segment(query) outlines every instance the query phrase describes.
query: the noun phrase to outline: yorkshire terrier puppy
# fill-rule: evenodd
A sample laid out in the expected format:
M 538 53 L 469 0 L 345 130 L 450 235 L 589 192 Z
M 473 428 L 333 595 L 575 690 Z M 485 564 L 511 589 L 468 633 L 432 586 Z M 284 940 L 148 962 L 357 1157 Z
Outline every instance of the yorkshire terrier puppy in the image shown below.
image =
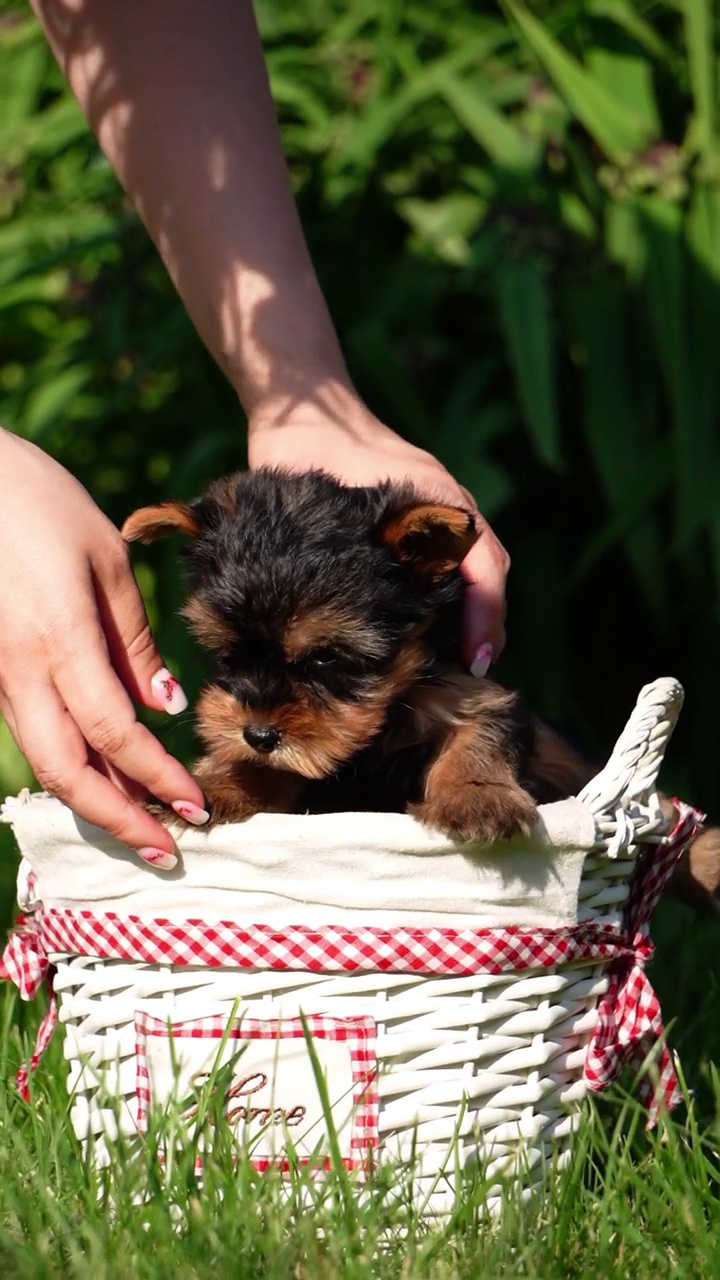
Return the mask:
M 200 696 L 196 726 L 207 751 L 194 769 L 215 822 L 240 821 L 257 812 L 405 811 L 459 839 L 488 842 L 533 828 L 537 802 L 571 793 L 577 776 L 575 758 L 543 728 L 519 697 L 486 679 L 477 681 L 463 671 L 459 659 L 463 581 L 458 567 L 477 538 L 473 520 L 465 511 L 422 499 L 408 486 L 345 487 L 321 472 L 298 474 L 261 470 L 223 478 L 192 504 L 172 502 L 134 512 L 123 528 L 124 538 L 148 541 L 178 530 L 191 539 L 185 552 L 192 593 L 183 611 L 200 643 L 214 653 L 215 677 Z
M 263 469 L 221 479 L 189 505 L 175 500 L 136 511 L 124 524 L 123 537 L 148 542 L 176 531 L 185 535 L 190 595 L 183 612 L 201 645 L 214 655 L 214 676 L 197 703 L 197 728 L 206 750 L 194 770 L 216 824 L 243 820 L 259 812 L 404 811 L 457 839 L 488 843 L 532 830 L 539 804 L 575 794 L 595 771 L 538 719 L 520 697 L 487 679 L 475 680 L 463 670 L 459 654 L 464 583 L 458 568 L 478 536 L 468 512 L 419 497 L 411 486 L 385 483 L 363 488 L 346 487 L 320 471 L 299 474 Z

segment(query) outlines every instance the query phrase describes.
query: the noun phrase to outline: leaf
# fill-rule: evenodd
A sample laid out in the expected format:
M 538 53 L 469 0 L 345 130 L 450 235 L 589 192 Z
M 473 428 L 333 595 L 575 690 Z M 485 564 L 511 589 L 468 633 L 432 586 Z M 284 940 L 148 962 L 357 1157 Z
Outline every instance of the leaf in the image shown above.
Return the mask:
M 30 117 L 40 90 L 48 60 L 48 51 L 39 28 L 32 22 L 7 31 L 0 40 L 0 55 L 2 59 L 2 114 L 0 118 L 0 137 L 6 147 L 9 138 L 13 137 L 19 127 Z
M 56 156 L 60 151 L 74 142 L 89 135 L 88 124 L 75 100 L 61 99 L 50 107 L 28 120 L 23 133 L 22 142 L 29 152 L 37 156 Z
M 649 605 L 658 617 L 666 606 L 668 585 L 662 570 L 664 560 L 659 528 L 650 511 L 667 484 L 669 467 L 653 440 L 646 441 L 638 429 L 638 402 L 633 393 L 634 379 L 629 358 L 637 352 L 629 339 L 628 302 L 620 281 L 607 279 L 568 288 L 563 295 L 563 313 L 568 327 L 571 347 L 581 353 L 577 372 L 581 393 L 581 429 L 608 503 L 609 520 L 584 549 L 575 566 L 572 581 L 578 583 L 615 542 L 624 540 L 638 583 Z
M 501 321 L 507 341 L 517 389 L 525 420 L 539 457 L 553 468 L 560 469 L 562 464 L 559 423 L 556 400 L 552 321 L 546 264 L 539 254 L 501 263 L 496 269 L 494 276 Z
M 52 379 L 48 378 L 32 393 L 28 403 L 24 429 L 30 439 L 38 440 L 67 410 L 89 378 L 89 371 L 86 367 L 74 365 L 57 373 Z
M 713 49 L 713 27 L 714 9 L 707 0 L 681 0 L 680 6 L 683 12 L 689 74 L 694 103 L 693 140 L 701 152 L 707 152 L 713 144 L 715 131 L 715 114 L 717 109 L 714 72 L 715 60 Z
M 686 265 L 683 210 L 675 204 L 653 196 L 639 199 L 637 203 L 640 224 L 647 246 L 647 257 L 642 282 L 658 353 L 658 360 L 670 398 L 677 473 L 677 531 L 680 545 L 687 545 L 702 523 L 702 512 L 710 498 L 709 489 L 714 485 L 716 448 L 714 424 L 704 423 L 698 415 L 690 358 L 686 317 Z
M 587 7 L 590 13 L 599 17 L 607 17 L 634 38 L 645 50 L 651 56 L 667 61 L 671 54 L 658 31 L 639 15 L 634 5 L 623 0 L 591 0 Z
M 421 239 L 431 246 L 437 256 L 451 263 L 465 263 L 471 254 L 468 239 L 478 227 L 486 204 L 478 197 L 469 193 L 458 192 L 432 202 L 415 199 L 406 199 L 398 202 L 398 210 L 407 220 Z
M 516 492 L 516 485 L 505 470 L 488 457 L 489 447 L 500 439 L 509 437 L 516 428 L 517 414 L 515 405 L 508 399 L 491 396 L 492 383 L 498 373 L 498 359 L 485 356 L 470 363 L 459 376 L 446 400 L 443 413 L 437 424 L 433 450 L 457 480 L 470 490 L 485 516 L 491 520 L 510 504 Z
M 558 195 L 559 209 L 564 226 L 574 235 L 587 239 L 594 239 L 597 234 L 597 228 L 594 218 L 584 201 L 571 190 L 562 190 Z
M 67 284 L 66 273 L 62 272 L 34 274 L 10 284 L 5 284 L 0 291 L 0 312 L 28 303 L 39 302 L 58 302 L 63 298 Z
M 720 189 L 716 183 L 699 181 L 692 192 L 686 227 L 686 240 L 688 251 L 687 285 L 688 353 L 691 369 L 693 432 L 706 443 L 705 460 L 713 456 L 713 463 L 708 468 L 702 488 L 696 492 L 696 514 L 698 523 L 715 520 L 720 479 L 720 461 L 717 431 L 717 424 L 720 413 L 720 283 Z
M 322 135 L 328 134 L 332 121 L 332 115 L 328 107 L 307 83 L 303 84 L 284 71 L 273 72 L 271 61 L 269 67 L 273 97 L 277 106 L 291 107 L 307 124 L 312 126 Z
M 647 245 L 640 226 L 637 206 L 634 201 L 610 202 L 605 212 L 605 247 L 610 261 L 622 266 L 629 281 L 634 284 L 639 281 L 645 269 L 647 258 Z
M 355 115 L 352 122 L 352 130 L 341 145 L 342 158 L 360 164 L 367 164 L 373 161 L 380 148 L 393 138 L 401 123 L 422 103 L 437 98 L 439 82 L 446 76 L 458 74 L 469 65 L 477 66 L 496 49 L 507 36 L 503 24 L 497 23 L 481 36 L 479 35 L 468 45 L 435 60 L 411 79 L 369 105 L 359 116 Z
M 621 162 L 634 152 L 644 151 L 652 139 L 652 130 L 649 123 L 628 110 L 552 36 L 548 30 L 516 0 L 503 0 L 504 6 L 513 17 L 529 46 L 544 66 L 558 91 L 590 134 L 609 157 Z
M 438 89 L 461 123 L 496 164 L 511 172 L 525 172 L 535 167 L 540 157 L 541 149 L 539 140 L 527 137 L 505 116 L 493 106 L 483 92 L 482 87 L 449 75 L 437 78 Z
M 589 49 L 587 63 L 589 69 L 608 93 L 612 95 L 623 108 L 645 123 L 648 133 L 655 138 L 661 136 L 662 129 L 658 107 L 654 94 L 652 65 L 645 57 L 627 50 L 610 48 L 597 44 Z

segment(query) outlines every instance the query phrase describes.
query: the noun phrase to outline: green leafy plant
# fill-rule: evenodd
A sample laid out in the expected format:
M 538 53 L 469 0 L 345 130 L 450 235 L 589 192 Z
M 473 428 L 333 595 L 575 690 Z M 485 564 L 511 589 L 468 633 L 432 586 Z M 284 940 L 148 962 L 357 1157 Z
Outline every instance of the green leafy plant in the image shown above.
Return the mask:
M 409 438 L 433 450 L 474 493 L 511 552 L 509 645 L 498 674 L 602 753 L 645 680 L 667 669 L 682 678 L 689 695 L 673 759 L 677 787 L 713 808 L 720 687 L 714 677 L 720 633 L 720 546 L 718 420 L 720 401 L 720 222 L 716 15 L 708 1 L 608 0 L 473 8 L 457 3 L 314 0 L 300 12 L 286 0 L 260 0 L 259 13 L 287 153 L 306 232 L 357 383 L 375 410 Z M 142 229 L 87 130 L 31 18 L 10 3 L 0 33 L 0 64 L 6 69 L 0 176 L 0 388 L 2 420 L 57 454 L 118 522 L 137 503 L 196 492 L 212 475 L 244 463 L 242 420 L 231 392 L 200 346 Z M 179 599 L 173 552 L 160 547 L 139 561 L 139 575 L 162 647 L 192 690 L 202 679 L 197 657 L 173 616 Z M 187 729 L 173 725 L 168 745 L 189 753 Z M 4 767 L 9 786 L 18 776 L 15 763 Z

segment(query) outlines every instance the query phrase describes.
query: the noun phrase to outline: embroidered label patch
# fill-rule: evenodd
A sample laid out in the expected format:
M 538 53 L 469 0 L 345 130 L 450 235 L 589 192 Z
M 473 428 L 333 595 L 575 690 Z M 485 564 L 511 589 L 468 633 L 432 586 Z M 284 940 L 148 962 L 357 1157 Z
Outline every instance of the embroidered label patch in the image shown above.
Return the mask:
M 231 1022 L 222 1015 L 182 1021 L 167 1021 L 136 1011 L 138 1124 L 144 1128 L 150 1105 L 163 1105 L 173 1098 L 179 1105 L 190 1130 L 196 1120 L 202 1095 L 209 1090 L 223 1091 L 224 1117 L 258 1169 L 287 1164 L 285 1154 L 289 1141 L 299 1162 L 306 1163 L 321 1150 L 320 1163 L 327 1163 L 326 1125 L 321 1096 L 301 1019 L 235 1019 Z M 377 1143 L 378 1109 L 376 1080 L 375 1023 L 371 1018 L 334 1018 L 315 1014 L 304 1019 L 325 1084 L 341 1154 L 347 1167 L 364 1166 Z

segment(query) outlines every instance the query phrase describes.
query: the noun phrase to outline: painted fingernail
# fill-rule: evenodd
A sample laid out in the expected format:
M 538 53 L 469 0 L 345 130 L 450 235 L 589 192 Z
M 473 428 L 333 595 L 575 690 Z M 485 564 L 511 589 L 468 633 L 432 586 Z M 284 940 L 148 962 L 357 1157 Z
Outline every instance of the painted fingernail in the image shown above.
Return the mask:
M 177 715 L 186 709 L 188 705 L 188 700 L 177 679 L 167 668 L 162 668 L 151 679 L 151 686 L 153 694 L 160 708 L 171 715 Z
M 489 643 L 484 643 L 478 649 L 470 668 L 472 676 L 479 679 L 486 675 L 493 658 L 493 646 Z
M 139 855 L 145 862 L 154 867 L 164 870 L 171 870 L 176 867 L 178 859 L 174 854 L 152 847 L 145 847 L 138 850 Z
M 201 808 L 192 802 L 186 801 L 177 801 L 172 803 L 172 808 L 181 818 L 190 823 L 197 826 L 201 826 L 209 821 L 209 812 Z

